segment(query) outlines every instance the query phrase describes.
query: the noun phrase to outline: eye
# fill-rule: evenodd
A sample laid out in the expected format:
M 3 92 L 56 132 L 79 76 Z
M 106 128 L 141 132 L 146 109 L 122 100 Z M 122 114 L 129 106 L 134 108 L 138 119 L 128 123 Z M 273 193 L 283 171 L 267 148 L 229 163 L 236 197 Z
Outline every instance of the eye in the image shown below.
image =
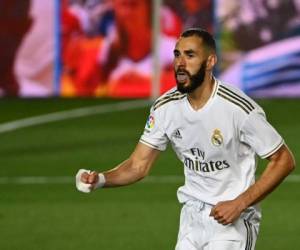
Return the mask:
M 180 53 L 178 51 L 174 51 L 174 56 L 175 58 L 179 57 Z

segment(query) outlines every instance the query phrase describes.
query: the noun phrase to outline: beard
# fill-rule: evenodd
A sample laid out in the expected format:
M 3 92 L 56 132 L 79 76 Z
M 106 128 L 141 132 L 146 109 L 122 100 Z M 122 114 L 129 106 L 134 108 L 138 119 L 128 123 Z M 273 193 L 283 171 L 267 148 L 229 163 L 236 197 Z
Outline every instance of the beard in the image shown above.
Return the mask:
M 177 86 L 177 90 L 183 94 L 187 93 L 191 93 L 200 86 L 201 86 L 203 82 L 205 77 L 206 67 L 206 59 L 201 65 L 199 70 L 193 75 L 192 75 L 187 71 L 185 69 L 179 68 L 175 73 L 175 77 Z M 179 75 L 186 79 L 183 81 L 179 81 L 181 80 L 177 79 L 181 77 Z M 189 84 L 185 84 L 187 80 L 188 82 L 189 80 Z

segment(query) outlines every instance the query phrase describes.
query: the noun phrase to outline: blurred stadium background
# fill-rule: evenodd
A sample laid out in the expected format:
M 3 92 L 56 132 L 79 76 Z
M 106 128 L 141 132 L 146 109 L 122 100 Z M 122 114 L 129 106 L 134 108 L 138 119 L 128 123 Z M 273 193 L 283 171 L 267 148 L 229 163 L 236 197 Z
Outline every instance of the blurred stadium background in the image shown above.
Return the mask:
M 300 137 L 298 133 L 299 124 L 300 66 L 300 13 L 299 0 L 258 0 L 254 1 L 196 0 L 166 1 L 136 0 L 48 0 L 0 0 L 0 9 L 0 112 L 0 249 L 8 250 L 97 249 L 114 250 L 173 249 L 176 241 L 180 208 L 176 198 L 176 189 L 183 183 L 182 166 L 170 149 L 163 153 L 147 179 L 137 184 L 125 188 L 100 190 L 89 195 L 75 191 L 74 176 L 79 168 L 106 170 L 123 160 L 129 155 L 142 133 L 152 98 L 174 85 L 172 69 L 172 51 L 176 36 L 186 27 L 199 26 L 206 28 L 216 35 L 221 59 L 216 72 L 217 76 L 239 87 L 255 98 L 265 110 L 270 121 L 281 133 L 299 161 Z M 297 168 L 284 183 L 262 203 L 263 217 L 260 236 L 257 245 L 258 250 L 299 249 L 300 220 L 297 215 L 300 208 L 300 174 Z M 258 176 L 266 163 L 262 160 L 258 169 Z M 138 39 L 142 34 L 145 40 Z

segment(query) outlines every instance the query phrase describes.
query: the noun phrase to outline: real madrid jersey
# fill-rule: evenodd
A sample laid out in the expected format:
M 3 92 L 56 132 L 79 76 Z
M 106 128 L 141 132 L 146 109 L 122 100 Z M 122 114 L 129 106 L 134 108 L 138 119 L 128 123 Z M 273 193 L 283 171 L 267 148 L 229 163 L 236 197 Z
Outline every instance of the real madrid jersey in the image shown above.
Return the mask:
M 270 156 L 283 144 L 282 138 L 268 122 L 262 109 L 253 100 L 237 89 L 216 80 L 213 91 L 210 98 L 202 109 L 196 111 L 191 107 L 186 94 L 182 94 L 174 88 L 159 98 L 153 105 L 142 136 L 140 142 L 159 150 L 165 150 L 169 141 L 184 166 L 185 184 L 177 190 L 178 199 L 182 203 L 192 199 L 196 199 L 213 205 L 220 201 L 234 199 L 255 182 L 256 154 L 263 158 Z

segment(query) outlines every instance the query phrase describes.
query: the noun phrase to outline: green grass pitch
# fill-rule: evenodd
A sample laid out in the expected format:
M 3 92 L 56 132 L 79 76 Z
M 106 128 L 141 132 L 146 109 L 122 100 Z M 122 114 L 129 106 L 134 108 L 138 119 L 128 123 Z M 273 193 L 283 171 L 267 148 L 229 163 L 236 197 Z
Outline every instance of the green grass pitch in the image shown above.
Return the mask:
M 184 180 L 179 178 L 172 181 L 144 181 L 128 187 L 98 190 L 90 195 L 77 192 L 73 182 L 53 183 L 44 184 L 0 183 L 0 250 L 68 250 L 91 249 L 114 250 L 173 250 L 176 242 L 180 208 L 176 198 L 176 190 Z M 125 159 L 134 148 L 143 130 L 149 108 L 140 108 L 132 111 L 121 111 L 66 120 L 34 126 L 0 134 L 0 179 L 9 178 L 43 176 L 49 177 L 64 176 L 73 177 L 79 168 L 107 170 Z M 300 210 L 300 183 L 296 181 L 286 181 L 263 202 L 263 219 L 256 250 L 293 250 L 300 249 L 300 219 L 298 215 Z M 45 100 L 35 99 L 22 100 L 18 99 L 0 99 L 0 124 L 10 121 L 42 114 L 85 106 L 98 105 L 117 101 L 93 99 L 49 99 Z M 299 131 L 300 119 L 299 112 L 300 100 L 263 100 L 258 103 L 265 109 L 268 118 L 284 137 L 286 141 L 295 154 L 298 163 L 300 159 L 300 138 Z M 172 151 L 169 149 L 159 157 L 149 176 L 180 176 L 184 170 Z M 258 172 L 262 170 L 266 162 L 261 162 Z M 299 169 L 295 168 L 294 175 L 300 175 Z

